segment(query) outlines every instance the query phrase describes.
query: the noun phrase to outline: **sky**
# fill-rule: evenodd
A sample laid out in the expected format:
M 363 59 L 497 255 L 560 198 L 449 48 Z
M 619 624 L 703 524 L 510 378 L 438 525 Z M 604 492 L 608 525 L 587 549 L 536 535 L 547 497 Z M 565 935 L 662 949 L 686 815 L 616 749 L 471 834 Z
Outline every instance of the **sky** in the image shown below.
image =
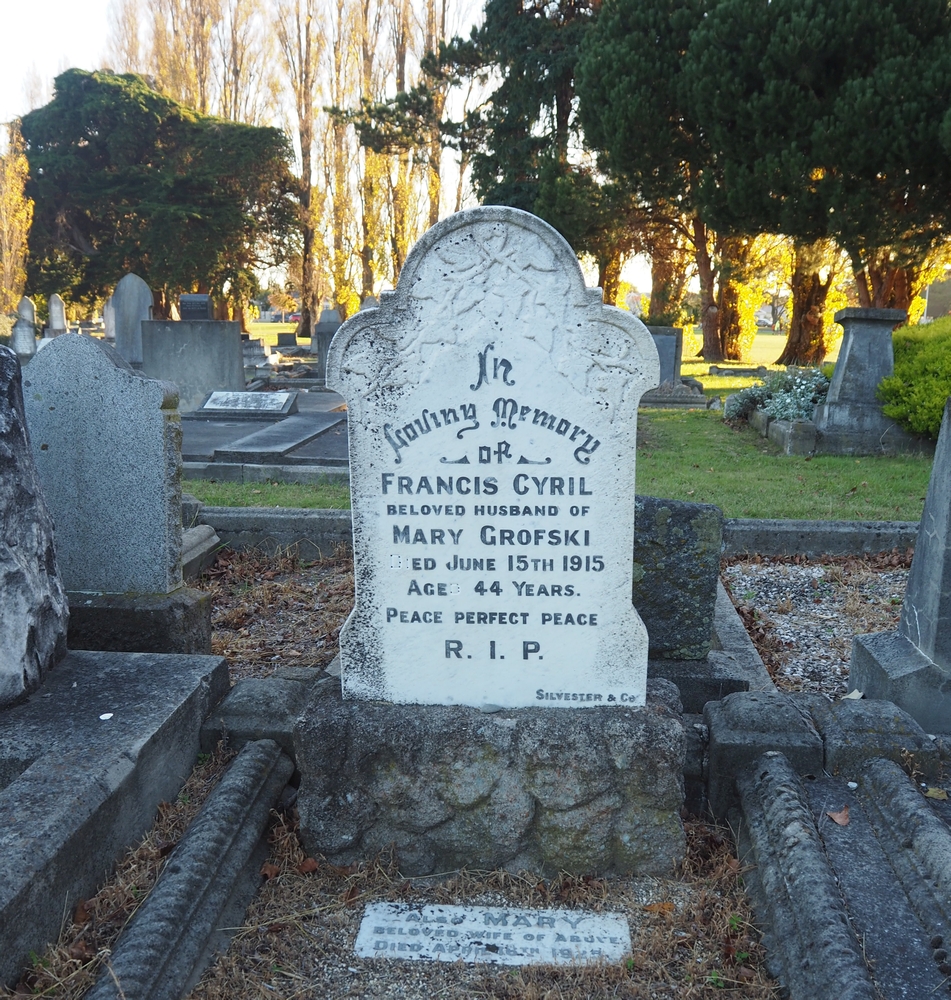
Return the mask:
M 0 122 L 7 122 L 31 110 L 29 95 L 31 89 L 40 88 L 38 106 L 47 102 L 52 96 L 52 82 L 56 75 L 68 68 L 96 69 L 102 66 L 106 51 L 110 19 L 110 0 L 6 0 L 4 19 L 4 35 L 7 42 L 0 58 Z M 643 291 L 649 289 L 649 271 L 644 260 L 628 262 L 622 276 Z
M 104 57 L 108 35 L 108 16 L 109 0 L 6 0 L 4 16 L 4 39 L 3 54 L 0 60 L 0 123 L 27 113 L 29 106 L 26 89 L 31 78 L 38 78 L 44 89 L 40 98 L 49 98 L 54 77 L 65 68 L 98 69 Z

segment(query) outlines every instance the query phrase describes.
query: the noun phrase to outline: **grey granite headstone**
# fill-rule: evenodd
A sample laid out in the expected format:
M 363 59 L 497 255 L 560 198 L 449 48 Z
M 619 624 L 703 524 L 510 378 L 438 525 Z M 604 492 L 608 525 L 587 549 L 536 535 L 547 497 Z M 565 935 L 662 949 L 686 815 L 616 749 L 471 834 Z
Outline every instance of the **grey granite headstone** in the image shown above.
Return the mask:
M 179 313 L 182 322 L 214 320 L 211 297 L 207 294 L 182 294 L 179 299 Z
M 22 393 L 20 364 L 14 351 L 0 345 L 0 507 L 3 531 L 0 542 L 0 709 L 9 705 L 38 688 L 46 672 L 65 655 L 68 607 L 54 552 L 53 522 L 40 489 L 27 432 Z
M 17 318 L 11 333 L 11 346 L 22 362 L 32 357 L 36 352 L 36 331 L 34 302 L 24 295 L 18 303 L 17 312 Z
M 238 322 L 205 320 L 182 322 L 152 320 L 142 322 L 142 372 L 150 377 L 172 382 L 178 387 L 181 412 L 190 412 L 199 408 L 211 391 L 242 391 L 246 388 L 240 326 Z
M 669 383 L 679 383 L 681 375 L 681 370 L 683 343 L 683 333 L 682 328 L 650 326 L 648 328 L 658 351 L 660 366 L 660 384 Z
M 153 295 L 145 281 L 137 275 L 129 273 L 125 275 L 118 283 L 111 299 L 114 316 L 114 328 L 115 348 L 122 357 L 132 365 L 137 366 L 142 363 L 142 322 L 152 318 Z
M 94 594 L 167 594 L 182 586 L 181 555 L 181 430 L 176 387 L 142 376 L 102 341 L 68 334 L 53 341 L 33 358 L 24 380 L 24 400 L 37 473 L 57 529 L 57 553 L 66 590 Z
M 341 325 L 341 320 L 339 314 L 335 309 L 326 308 L 321 311 L 319 322 L 313 327 L 310 352 L 317 358 L 317 377 L 325 377 L 328 353 L 332 339 Z
M 644 388 L 657 383 L 658 355 L 646 327 L 626 311 L 603 306 L 600 289 L 587 289 L 575 254 L 559 234 L 535 216 L 509 208 L 489 207 L 456 214 L 435 226 L 415 245 L 395 290 L 375 309 L 356 313 L 335 335 L 328 360 L 328 385 L 344 394 L 348 409 L 357 604 L 340 636 L 344 696 L 431 705 L 586 707 L 645 704 L 648 633 L 631 601 L 637 404 Z
M 897 631 L 854 637 L 850 670 L 850 686 L 864 692 L 867 697 L 891 700 L 906 710 L 929 732 L 951 732 L 951 401 L 946 402 L 925 504 Z
M 836 312 L 835 319 L 844 329 L 843 339 L 831 384 L 825 402 L 816 406 L 814 416 L 817 436 L 815 452 L 823 454 L 877 454 L 919 449 L 920 445 L 894 422 L 885 416 L 876 394 L 879 383 L 894 372 L 892 330 L 907 317 L 904 310 L 848 308 Z
M 58 293 L 53 293 L 50 297 L 48 302 L 49 314 L 49 324 L 46 333 L 47 337 L 55 337 L 63 334 L 67 332 L 67 327 L 64 301 Z

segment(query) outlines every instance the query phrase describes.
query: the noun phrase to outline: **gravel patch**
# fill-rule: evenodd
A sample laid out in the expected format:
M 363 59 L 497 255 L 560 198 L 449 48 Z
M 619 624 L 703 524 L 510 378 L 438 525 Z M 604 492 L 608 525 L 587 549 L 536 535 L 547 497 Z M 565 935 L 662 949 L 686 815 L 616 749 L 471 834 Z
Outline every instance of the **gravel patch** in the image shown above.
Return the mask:
M 731 561 L 723 567 L 722 580 L 779 690 L 819 693 L 834 701 L 848 693 L 848 670 L 853 635 L 893 630 L 898 624 L 910 563 L 910 553 L 891 553 L 884 557 L 833 559 L 818 561 L 766 559 Z

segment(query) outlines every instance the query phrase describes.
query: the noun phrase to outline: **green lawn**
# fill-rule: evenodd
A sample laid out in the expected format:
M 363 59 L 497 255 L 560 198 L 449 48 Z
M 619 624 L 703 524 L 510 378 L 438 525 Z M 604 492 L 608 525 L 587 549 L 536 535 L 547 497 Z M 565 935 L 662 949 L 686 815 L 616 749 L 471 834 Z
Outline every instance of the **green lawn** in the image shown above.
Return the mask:
M 842 520 L 920 520 L 932 462 L 922 457 L 881 457 L 851 458 L 827 456 L 812 458 L 785 456 L 750 428 L 734 429 L 723 423 L 720 411 L 640 410 L 635 488 L 641 494 L 718 505 L 728 517 Z M 304 485 L 289 483 L 237 484 L 190 480 L 183 487 L 208 505 L 301 508 L 349 508 L 349 489 L 339 484 Z M 708 363 L 691 359 L 700 347 L 698 337 L 685 337 L 683 373 L 702 380 L 707 394 L 724 396 L 757 380 L 749 377 L 707 375 Z M 784 343 L 780 335 L 759 334 L 748 364 L 772 366 Z M 255 324 L 251 335 L 276 337 L 276 333 L 294 329 L 290 324 Z
M 735 430 L 724 424 L 719 413 L 707 411 L 641 410 L 639 418 L 636 488 L 642 494 L 720 505 L 727 517 L 856 520 L 920 520 L 930 474 L 931 459 L 919 457 L 813 457 L 785 456 L 749 427 Z

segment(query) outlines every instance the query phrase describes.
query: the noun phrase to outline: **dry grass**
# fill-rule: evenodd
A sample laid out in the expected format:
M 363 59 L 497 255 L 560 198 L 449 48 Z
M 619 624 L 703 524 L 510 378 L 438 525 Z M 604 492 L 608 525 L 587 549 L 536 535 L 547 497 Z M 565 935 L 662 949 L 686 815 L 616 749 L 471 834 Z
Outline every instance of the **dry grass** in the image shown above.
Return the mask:
M 280 818 L 272 830 L 272 857 L 263 870 L 269 876 L 227 952 L 206 974 L 189 1000 L 232 1000 L 266 996 L 309 1000 L 351 997 L 418 998 L 524 998 L 528 1000 L 587 1000 L 596 996 L 637 999 L 706 997 L 725 991 L 753 1000 L 777 997 L 778 989 L 763 970 L 763 954 L 742 885 L 742 871 L 726 832 L 698 820 L 688 822 L 688 855 L 679 879 L 605 879 L 564 875 L 551 881 L 526 873 L 464 871 L 426 879 L 403 879 L 393 858 L 385 855 L 361 864 L 341 868 L 303 855 L 290 818 Z M 353 943 L 365 905 L 376 901 L 573 908 L 622 913 L 631 921 L 633 953 L 622 963 L 577 967 L 529 966 L 515 968 L 476 964 L 360 959 L 353 954 Z
M 366 997 L 394 998 L 519 998 L 541 1000 L 692 998 L 729 995 L 757 1000 L 778 997 L 778 988 L 764 970 L 764 957 L 743 885 L 743 873 L 728 832 L 696 819 L 686 821 L 687 855 L 679 876 L 668 880 L 563 876 L 549 881 L 529 873 L 463 871 L 425 879 L 403 879 L 393 858 L 385 855 L 345 869 L 304 855 L 293 814 L 274 814 L 270 831 L 271 857 L 262 870 L 262 885 L 232 943 L 191 994 L 191 1000 L 237 1000 Z M 562 907 L 622 913 L 630 919 L 633 953 L 620 963 L 580 967 L 527 966 L 522 968 L 356 958 L 352 946 L 366 902 L 409 900 L 426 903 Z M 336 651 L 337 632 L 352 604 L 352 566 L 346 552 L 307 566 L 291 555 L 227 554 L 201 584 L 213 592 L 216 651 L 230 658 L 233 676 L 265 676 L 281 665 L 296 664 L 321 669 Z M 41 996 L 79 1000 L 106 966 L 111 947 L 157 878 L 165 860 L 226 764 L 225 755 L 200 762 L 176 802 L 161 805 L 154 829 L 119 863 L 116 874 L 93 898 L 80 905 L 58 941 L 26 970 L 15 992 L 0 990 L 0 997 Z
M 338 633 L 353 604 L 353 568 L 348 548 L 340 547 L 331 558 L 304 564 L 293 551 L 265 557 L 256 552 L 222 552 L 215 566 L 203 576 L 200 586 L 211 592 L 213 605 L 212 652 L 228 658 L 232 681 L 249 676 L 267 676 L 280 666 L 292 665 L 322 669 L 336 656 Z
M 31 996 L 76 1000 L 84 995 L 102 971 L 107 969 L 110 952 L 125 926 L 138 909 L 155 883 L 168 857 L 235 754 L 220 746 L 214 756 L 202 756 L 175 801 L 161 803 L 153 826 L 140 843 L 120 860 L 112 877 L 92 898 L 79 901 L 65 921 L 59 940 L 33 961 L 12 991 L 0 985 L 0 998 Z

